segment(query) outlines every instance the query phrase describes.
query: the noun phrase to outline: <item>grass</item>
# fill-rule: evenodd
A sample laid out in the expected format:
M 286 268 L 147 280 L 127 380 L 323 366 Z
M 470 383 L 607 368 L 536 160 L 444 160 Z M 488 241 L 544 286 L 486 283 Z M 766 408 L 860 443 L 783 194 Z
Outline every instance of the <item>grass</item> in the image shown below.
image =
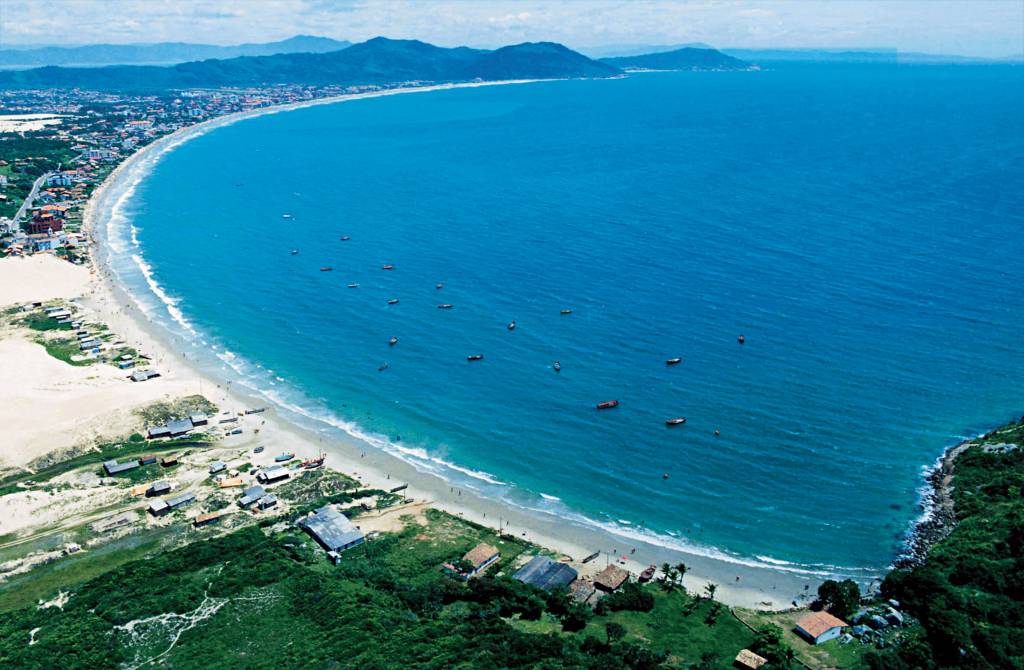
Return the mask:
M 96 363 L 96 359 L 88 358 L 80 360 L 73 360 L 72 356 L 79 356 L 83 353 L 80 349 L 78 341 L 70 338 L 38 338 L 34 341 L 43 346 L 49 355 L 57 359 L 74 366 L 87 366 Z
M 806 610 L 801 610 L 771 613 L 742 611 L 737 612 L 746 622 L 755 627 L 768 623 L 773 624 L 782 629 L 784 642 L 796 653 L 797 658 L 809 667 L 817 670 L 853 668 L 862 667 L 861 657 L 873 647 L 856 641 L 843 645 L 834 640 L 818 645 L 811 645 L 794 631 L 797 620 L 806 614 Z

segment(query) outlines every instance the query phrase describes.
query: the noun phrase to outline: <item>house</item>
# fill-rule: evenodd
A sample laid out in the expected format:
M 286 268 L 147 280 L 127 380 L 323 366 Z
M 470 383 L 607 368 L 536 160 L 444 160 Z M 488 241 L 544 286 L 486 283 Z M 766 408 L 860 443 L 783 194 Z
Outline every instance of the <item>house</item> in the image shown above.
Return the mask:
M 230 477 L 222 480 L 218 482 L 218 488 L 225 488 L 240 487 L 244 485 L 244 480 L 240 477 Z
M 159 426 L 157 427 L 149 428 L 147 431 L 147 439 L 157 439 L 161 438 L 170 437 L 169 429 L 165 426 Z
M 183 436 L 192 431 L 193 427 L 192 423 L 188 418 L 184 419 L 176 420 L 168 422 L 167 427 L 171 437 L 178 437 Z
M 193 414 L 188 417 L 194 427 L 200 426 L 207 425 L 208 419 L 205 414 L 197 413 L 198 414 Z
M 463 556 L 463 560 L 469 563 L 470 567 L 469 571 L 465 574 L 466 578 L 475 576 L 481 573 L 500 559 L 500 553 L 498 549 L 486 543 L 480 543 Z
M 548 557 L 542 556 L 535 556 L 524 566 L 513 575 L 514 579 L 537 587 L 546 590 L 551 590 L 563 587 L 567 587 L 576 580 L 577 574 L 576 570 L 566 564 L 555 561 Z
M 743 649 L 736 655 L 733 665 L 743 670 L 757 670 L 767 663 L 767 659 L 747 649 Z
M 174 509 L 192 504 L 196 499 L 196 494 L 187 492 L 166 500 L 167 503 L 170 508 Z
M 141 465 L 148 465 L 153 464 L 157 462 L 157 456 L 150 454 L 140 456 L 139 461 Z
M 342 552 L 365 541 L 363 533 L 346 517 L 332 505 L 328 505 L 319 509 L 314 513 L 297 523 L 307 532 L 328 551 Z
M 160 463 L 162 467 L 168 467 L 173 466 L 178 464 L 178 460 L 176 455 L 169 455 L 161 459 Z
M 595 587 L 591 581 L 584 579 L 578 579 L 571 584 L 569 589 L 570 595 L 576 602 L 584 603 L 592 597 L 596 591 Z
M 276 465 L 262 471 L 257 474 L 257 480 L 263 484 L 267 484 L 291 477 L 289 472 L 284 466 Z
M 150 368 L 145 370 L 138 370 L 132 373 L 130 379 L 134 382 L 143 382 L 161 375 Z
M 824 610 L 810 613 L 798 620 L 795 628 L 796 632 L 806 638 L 814 644 L 820 644 L 829 640 L 837 638 L 848 624 Z
M 153 483 L 150 487 L 145 490 L 146 497 L 154 497 L 166 494 L 171 491 L 171 485 L 169 481 L 161 480 Z
M 46 182 L 47 186 L 72 186 L 72 179 L 69 173 L 56 173 L 47 177 Z
M 196 517 L 193 521 L 194 527 L 201 527 L 215 522 L 227 513 L 224 509 L 217 511 L 201 514 Z
M 138 468 L 140 464 L 137 460 L 130 461 L 123 463 L 119 463 L 115 460 L 110 460 L 103 463 L 103 467 L 108 475 L 112 475 Z
M 244 509 L 252 505 L 266 495 L 265 490 L 260 486 L 253 486 L 243 492 L 243 496 L 237 501 L 238 506 Z
M 215 474 L 226 470 L 227 466 L 223 461 L 215 461 L 209 465 L 208 469 L 210 474 Z
M 630 573 L 626 570 L 616 565 L 609 565 L 594 577 L 594 584 L 596 588 L 609 593 L 615 591 L 625 582 L 629 579 Z
M 148 512 L 154 516 L 160 516 L 170 511 L 170 507 L 166 501 L 162 499 L 157 499 L 151 503 L 147 509 Z
M 260 510 L 265 510 L 273 507 L 278 504 L 278 499 L 273 494 L 269 494 L 264 496 L 257 501 L 256 506 Z

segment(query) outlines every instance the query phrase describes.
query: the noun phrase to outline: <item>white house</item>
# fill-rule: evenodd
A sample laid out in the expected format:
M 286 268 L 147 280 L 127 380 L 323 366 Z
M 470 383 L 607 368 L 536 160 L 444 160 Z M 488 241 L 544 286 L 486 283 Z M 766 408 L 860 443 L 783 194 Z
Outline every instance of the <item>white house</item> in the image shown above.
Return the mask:
M 838 637 L 844 627 L 848 627 L 847 623 L 823 610 L 818 612 L 813 612 L 803 617 L 797 622 L 795 631 L 816 645 Z

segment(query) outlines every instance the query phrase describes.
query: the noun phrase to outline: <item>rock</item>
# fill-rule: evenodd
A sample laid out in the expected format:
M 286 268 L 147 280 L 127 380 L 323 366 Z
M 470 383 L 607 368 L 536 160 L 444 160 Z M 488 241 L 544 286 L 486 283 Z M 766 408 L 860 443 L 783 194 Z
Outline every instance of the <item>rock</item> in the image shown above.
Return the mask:
M 890 624 L 896 626 L 901 626 L 905 623 L 902 614 L 891 608 L 884 616 L 885 620 Z
M 852 627 L 851 631 L 853 636 L 859 638 L 863 636 L 871 634 L 871 629 L 864 625 L 857 625 Z
M 839 644 L 843 644 L 844 645 L 850 643 L 854 638 L 848 633 L 841 636 L 838 640 Z
M 900 604 L 898 600 L 894 599 L 890 599 L 889 601 L 888 599 L 888 604 L 893 608 L 898 610 L 900 608 Z
M 886 628 L 889 624 L 884 618 L 878 615 L 872 615 L 867 621 L 867 623 L 872 629 L 879 630 Z

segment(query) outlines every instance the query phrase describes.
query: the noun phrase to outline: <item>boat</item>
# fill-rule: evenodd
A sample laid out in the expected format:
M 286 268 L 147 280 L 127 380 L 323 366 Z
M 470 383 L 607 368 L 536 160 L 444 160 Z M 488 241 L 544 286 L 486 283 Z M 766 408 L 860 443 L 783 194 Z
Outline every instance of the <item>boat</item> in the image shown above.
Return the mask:
M 438 309 L 450 309 L 454 306 L 451 304 L 445 303 L 437 305 Z
M 291 460 L 295 457 L 295 453 L 283 453 L 275 457 L 275 462 L 286 462 Z
M 391 337 L 389 341 L 389 346 L 393 346 L 398 343 L 398 338 L 396 337 Z
M 515 330 L 516 326 L 516 322 L 513 320 L 507 325 L 507 329 L 510 331 Z
M 299 254 L 299 250 L 297 249 L 292 249 L 290 253 L 290 254 L 294 256 Z
M 744 344 L 745 342 L 745 336 L 742 334 L 740 334 L 737 339 L 738 343 L 740 344 Z
M 679 417 L 671 419 L 665 421 L 666 425 L 669 426 L 681 425 L 687 422 L 685 417 Z
M 596 408 L 600 410 L 608 409 L 617 407 L 619 404 L 619 400 L 611 400 L 607 401 L 601 402 L 596 405 Z
M 714 431 L 714 435 L 717 437 L 720 436 L 720 429 L 716 428 Z
M 358 283 L 350 283 L 346 286 L 349 288 L 353 288 L 352 289 L 360 287 Z
M 293 215 L 289 213 L 283 213 L 281 217 L 285 219 L 289 219 L 293 218 Z
M 321 267 L 320 270 L 322 272 L 328 272 L 333 271 L 333 267 L 329 266 L 324 266 L 326 267 Z
M 443 288 L 445 284 L 441 283 L 437 283 L 435 288 L 439 290 Z
M 637 580 L 641 583 L 646 583 L 652 579 L 656 571 L 656 565 L 650 565 L 641 572 Z
M 309 459 L 303 461 L 301 466 L 306 469 L 314 469 L 320 467 L 324 464 L 326 457 L 326 453 L 321 453 L 317 458 Z
M 258 454 L 263 452 L 265 448 L 264 446 L 258 446 L 253 449 L 253 452 Z
M 667 360 L 666 361 L 666 365 L 676 365 L 682 362 L 682 358 L 678 357 L 674 358 L 671 358 Z
M 484 359 L 482 354 L 474 354 L 472 355 L 467 356 L 467 360 L 470 361 L 475 361 Z
M 350 236 L 346 235 L 344 235 L 340 237 L 341 242 L 342 241 L 346 241 L 350 240 Z
M 386 264 L 382 266 L 383 271 L 384 270 L 392 270 L 394 269 L 394 265 L 390 264 Z
M 559 311 L 561 315 L 567 315 L 572 313 L 572 309 L 563 309 Z
M 552 367 L 553 367 L 554 371 L 559 373 L 561 369 L 561 365 L 559 361 L 555 361 Z
M 597 551 L 593 553 L 582 559 L 581 563 L 584 564 L 588 563 L 598 558 L 601 552 Z
M 379 366 L 378 368 L 378 372 L 386 370 L 389 366 L 390 365 L 386 362 L 385 362 Z
M 387 305 L 393 305 L 398 303 L 400 299 L 394 298 L 387 300 Z

